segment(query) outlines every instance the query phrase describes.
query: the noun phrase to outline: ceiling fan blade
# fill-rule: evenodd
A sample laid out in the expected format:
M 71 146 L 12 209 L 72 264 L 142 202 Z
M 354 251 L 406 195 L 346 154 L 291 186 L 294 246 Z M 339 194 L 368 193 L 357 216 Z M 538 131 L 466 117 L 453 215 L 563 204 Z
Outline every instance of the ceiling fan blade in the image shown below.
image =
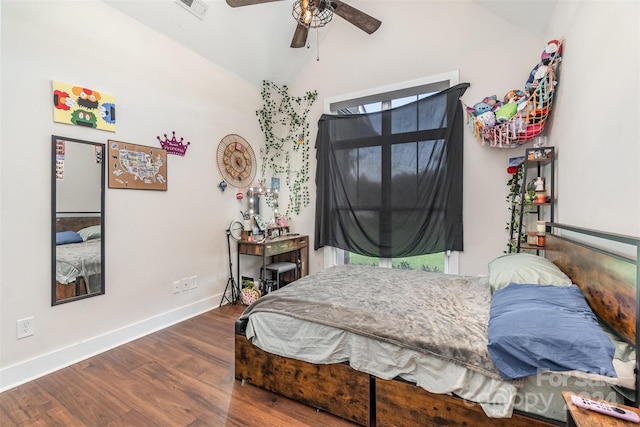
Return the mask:
M 226 3 L 231 7 L 238 7 L 251 5 L 265 3 L 277 1 L 281 1 L 279 0 L 226 0 Z
M 371 34 L 377 30 L 382 22 L 361 11 L 338 0 L 331 0 L 334 7 L 334 13 L 369 34 Z
M 307 41 L 308 33 L 309 28 L 303 25 L 299 24 L 296 27 L 290 47 L 293 48 L 300 48 L 305 46 Z

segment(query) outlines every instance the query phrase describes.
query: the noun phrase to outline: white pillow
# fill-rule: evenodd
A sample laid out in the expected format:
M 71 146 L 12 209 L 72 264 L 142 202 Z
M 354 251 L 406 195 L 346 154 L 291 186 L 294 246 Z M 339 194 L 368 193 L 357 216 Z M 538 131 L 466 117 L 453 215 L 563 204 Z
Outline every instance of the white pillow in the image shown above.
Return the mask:
M 489 276 L 489 281 L 492 291 L 494 292 L 505 287 L 511 283 L 568 286 L 572 284 L 570 278 L 565 274 L 554 264 L 545 258 L 536 255 L 525 253 L 516 253 L 512 254 L 507 254 L 494 259 L 488 264 Z

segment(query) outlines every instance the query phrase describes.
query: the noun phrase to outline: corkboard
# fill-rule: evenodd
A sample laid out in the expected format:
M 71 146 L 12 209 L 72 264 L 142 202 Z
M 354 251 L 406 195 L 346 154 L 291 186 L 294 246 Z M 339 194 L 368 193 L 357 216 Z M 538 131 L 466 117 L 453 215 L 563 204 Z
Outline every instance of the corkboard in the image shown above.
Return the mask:
M 108 140 L 108 188 L 155 190 L 167 191 L 167 153 L 164 149 L 111 140 Z

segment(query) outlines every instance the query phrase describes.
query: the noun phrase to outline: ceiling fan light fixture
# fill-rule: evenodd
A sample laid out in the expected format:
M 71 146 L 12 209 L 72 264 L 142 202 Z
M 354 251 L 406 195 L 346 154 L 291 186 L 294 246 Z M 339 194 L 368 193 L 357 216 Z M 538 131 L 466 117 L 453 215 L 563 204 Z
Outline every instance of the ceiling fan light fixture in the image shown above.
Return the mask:
M 333 18 L 333 7 L 330 0 L 295 0 L 293 7 L 292 15 L 299 24 L 309 28 L 317 28 L 325 26 Z

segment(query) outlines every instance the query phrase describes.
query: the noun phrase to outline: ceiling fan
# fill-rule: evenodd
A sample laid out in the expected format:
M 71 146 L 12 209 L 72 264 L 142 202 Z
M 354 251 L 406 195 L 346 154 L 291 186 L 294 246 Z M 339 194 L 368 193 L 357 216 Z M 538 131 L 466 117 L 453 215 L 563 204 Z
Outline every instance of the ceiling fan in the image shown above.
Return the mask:
M 339 0 L 295 0 L 292 14 L 297 24 L 290 47 L 295 48 L 305 47 L 309 28 L 315 28 L 323 26 L 331 20 L 333 14 L 337 15 L 369 34 L 374 32 L 382 25 L 380 21 L 361 11 Z M 271 2 L 280 0 L 226 0 L 227 4 L 232 7 L 238 7 Z

